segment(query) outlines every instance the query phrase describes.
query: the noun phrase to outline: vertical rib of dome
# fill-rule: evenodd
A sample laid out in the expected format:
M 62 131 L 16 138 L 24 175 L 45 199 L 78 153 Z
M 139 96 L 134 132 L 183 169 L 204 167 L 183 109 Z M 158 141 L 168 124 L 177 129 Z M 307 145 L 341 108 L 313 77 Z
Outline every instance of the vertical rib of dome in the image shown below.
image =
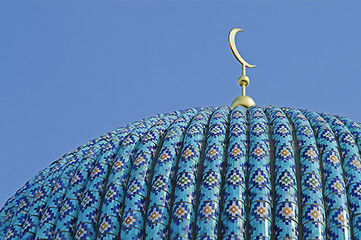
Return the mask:
M 205 238 L 214 240 L 217 239 L 218 223 L 221 195 L 222 169 L 225 157 L 224 154 L 225 143 L 227 128 L 229 120 L 229 107 L 222 107 L 215 110 L 210 120 L 205 149 L 205 156 L 203 164 L 203 171 L 201 174 L 201 178 L 199 192 L 200 193 L 196 219 L 195 232 L 196 239 Z
M 174 123 L 167 132 L 154 168 L 154 170 L 151 188 L 148 196 L 149 205 L 145 221 L 146 226 L 145 229 L 145 238 L 150 240 L 154 236 L 158 236 L 163 239 L 167 237 L 167 227 L 169 223 L 171 207 L 170 206 L 170 202 L 173 182 L 176 168 L 178 164 L 178 158 L 180 149 L 185 135 L 185 131 L 189 125 L 191 120 L 195 116 L 195 111 L 188 111 L 179 118 Z
M 250 137 L 249 146 L 249 161 L 248 170 L 249 174 L 248 185 L 249 207 L 250 207 L 248 219 L 249 219 L 249 239 L 266 238 L 271 239 L 272 211 L 273 207 L 272 200 L 271 169 L 269 147 L 268 120 L 262 108 L 258 107 L 254 107 L 249 110 Z
M 360 200 L 361 193 L 359 192 L 361 189 L 361 178 L 360 161 L 360 157 L 359 150 L 355 141 L 352 135 L 346 126 L 339 120 L 335 117 L 328 115 L 322 114 L 322 116 L 328 123 L 331 127 L 338 141 L 341 151 L 343 171 L 346 187 L 348 195 L 348 200 L 350 209 L 350 226 L 352 234 L 356 240 L 359 233 L 355 233 L 359 227 L 361 209 Z
M 72 227 L 75 231 L 75 239 L 81 239 L 84 232 L 88 232 L 91 233 L 90 237 L 94 239 L 94 232 L 98 219 L 97 218 L 104 190 L 104 186 L 108 175 L 108 171 L 112 163 L 118 154 L 120 144 L 125 136 L 124 135 L 120 138 L 112 138 L 106 146 L 108 151 L 101 152 L 91 167 L 92 169 L 89 176 L 84 176 L 86 183 L 79 183 L 85 187 L 81 194 L 81 198 L 79 206 L 76 206 L 71 199 L 75 196 L 68 195 L 68 199 L 64 201 L 63 207 L 67 208 L 69 206 L 73 203 L 74 207 L 78 208 L 78 213 L 73 213 L 77 215 L 77 221 Z M 60 230 L 57 223 L 56 236 L 62 236 L 61 230 L 64 226 L 60 226 Z M 64 218 L 70 218 L 61 213 L 59 220 L 64 216 Z M 73 232 L 71 237 L 74 237 Z
M 143 124 L 143 127 L 140 132 L 135 129 L 130 131 L 120 146 L 118 154 L 111 164 L 108 177 L 104 187 L 105 192 L 104 192 L 100 210 L 100 216 L 96 228 L 96 234 L 103 237 L 108 235 L 113 236 L 117 236 L 120 230 L 120 220 L 123 208 L 125 189 L 129 174 L 137 148 L 141 139 L 150 127 Z
M 361 162 L 360 158 L 359 158 L 361 134 L 361 127 L 356 123 L 344 117 L 338 117 L 347 127 L 356 141 L 358 148 L 358 152 L 353 146 L 351 150 L 355 156 L 349 157 L 348 161 L 344 161 L 344 169 L 347 173 L 349 170 L 352 174 L 352 178 L 348 177 L 348 179 L 352 179 L 353 184 L 352 185 L 349 183 L 348 191 L 350 203 L 350 208 L 352 212 L 353 234 L 355 240 L 361 238 L 361 182 L 360 178 Z M 347 155 L 348 153 L 347 148 L 345 148 Z
M 281 109 L 273 107 L 266 107 L 266 114 L 268 115 L 273 128 L 273 132 L 272 135 L 275 146 L 275 190 L 276 194 L 275 205 L 275 225 L 276 237 L 277 239 L 284 238 L 297 239 L 299 234 L 298 223 L 298 215 L 299 211 L 298 206 L 298 195 L 296 171 L 295 160 L 293 146 L 293 139 L 288 119 L 282 111 Z
M 338 146 L 334 134 L 325 120 L 316 113 L 309 111 L 303 111 L 303 112 L 310 122 L 316 134 L 316 137 L 322 160 L 324 184 L 324 197 L 326 213 L 327 238 L 332 239 L 351 239 L 349 224 L 349 213 L 345 185 Z
M 290 119 L 296 132 L 297 141 L 299 152 L 301 176 L 302 204 L 302 221 L 303 235 L 304 239 L 325 239 L 326 236 L 325 231 L 326 227 L 325 220 L 325 213 L 323 201 L 321 169 L 319 155 L 314 134 L 309 122 L 299 110 L 289 109 L 285 109 L 286 114 Z
M 132 167 L 127 185 L 127 190 L 126 190 L 123 214 L 121 223 L 122 225 L 120 232 L 121 239 L 142 238 L 142 231 L 144 219 L 146 199 L 148 191 L 149 179 L 148 179 L 151 166 L 159 143 L 162 135 L 164 134 L 166 130 L 174 121 L 177 115 L 168 115 L 167 118 L 163 118 L 164 123 L 161 125 L 154 125 L 146 134 L 138 148 Z
M 199 164 L 204 137 L 205 129 L 208 123 L 208 119 L 212 111 L 207 109 L 198 113 L 187 130 L 186 136 L 184 140 L 184 145 L 181 154 L 176 175 L 176 180 L 174 194 L 173 205 L 171 206 L 172 210 L 170 228 L 170 238 L 181 237 L 192 239 L 192 230 L 194 219 L 194 212 L 196 192 L 196 179 L 198 172 Z
M 231 114 L 229 130 L 227 155 L 224 184 L 222 184 L 223 202 L 223 209 L 221 215 L 222 233 L 218 234 L 223 237 L 220 239 L 243 238 L 245 233 L 245 223 L 246 219 L 245 212 L 245 195 L 246 197 L 245 183 L 247 163 L 247 151 L 246 122 L 246 112 L 244 107 L 240 106 L 234 108 Z

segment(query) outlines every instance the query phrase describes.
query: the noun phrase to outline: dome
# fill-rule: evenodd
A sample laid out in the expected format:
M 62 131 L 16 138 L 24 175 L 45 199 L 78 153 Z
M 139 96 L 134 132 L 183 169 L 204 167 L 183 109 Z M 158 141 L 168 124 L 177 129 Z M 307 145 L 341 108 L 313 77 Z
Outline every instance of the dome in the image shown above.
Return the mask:
M 9 199 L 0 211 L 0 239 L 175 239 L 179 240 L 194 239 L 325 239 L 361 239 L 361 205 L 361 168 L 359 150 L 361 146 L 361 126 L 347 118 L 305 110 L 273 107 L 236 107 L 232 110 L 226 106 L 215 108 L 199 108 L 157 115 L 114 130 L 79 147 L 54 162 L 31 179 Z

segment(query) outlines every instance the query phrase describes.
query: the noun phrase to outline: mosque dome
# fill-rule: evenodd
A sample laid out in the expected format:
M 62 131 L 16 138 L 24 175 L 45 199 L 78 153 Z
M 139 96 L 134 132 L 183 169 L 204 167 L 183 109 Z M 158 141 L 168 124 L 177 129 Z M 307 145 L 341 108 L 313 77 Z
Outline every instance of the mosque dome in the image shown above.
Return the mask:
M 7 201 L 0 211 L 0 239 L 27 239 L 32 240 L 49 239 L 156 240 L 160 239 L 179 240 L 236 240 L 347 239 L 361 239 L 361 126 L 348 118 L 305 110 L 269 106 L 263 107 L 256 106 L 254 100 L 245 94 L 245 88 L 250 84 L 245 69 L 255 67 L 242 58 L 235 45 L 235 34 L 242 29 L 232 29 L 229 35 L 229 43 L 234 56 L 242 65 L 242 73 L 237 82 L 242 88 L 242 94 L 233 101 L 231 107 L 225 106 L 214 108 L 195 108 L 158 115 L 124 126 L 88 142 L 63 156 L 32 178 Z
M 7 239 L 244 239 L 352 239 L 361 239 L 361 175 L 360 171 L 361 126 L 348 118 L 310 111 L 287 108 L 251 106 L 247 109 L 241 105 L 232 109 L 227 106 L 216 108 L 199 108 L 157 115 L 114 130 L 79 147 L 54 162 L 31 179 L 8 200 L 0 211 L 0 239 Z

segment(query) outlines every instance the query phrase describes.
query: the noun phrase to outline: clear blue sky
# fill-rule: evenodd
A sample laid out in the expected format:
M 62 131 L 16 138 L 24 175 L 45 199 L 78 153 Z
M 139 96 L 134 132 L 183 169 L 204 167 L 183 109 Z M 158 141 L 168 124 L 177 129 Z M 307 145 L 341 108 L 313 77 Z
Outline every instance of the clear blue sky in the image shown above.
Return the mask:
M 240 52 L 249 62 L 258 66 L 248 72 L 251 82 L 246 92 L 261 106 L 271 105 L 304 108 L 347 116 L 361 123 L 361 73 L 361 1 L 295 1 L 184 1 L 133 1 L 23 1 L 1 1 L 0 7 L 0 205 L 37 172 L 65 153 L 93 138 L 128 123 L 159 113 L 199 106 L 212 106 L 229 105 L 240 92 L 237 81 L 241 68 L 228 47 L 227 36 L 232 27 L 242 27 L 246 32 L 237 34 L 237 45 Z

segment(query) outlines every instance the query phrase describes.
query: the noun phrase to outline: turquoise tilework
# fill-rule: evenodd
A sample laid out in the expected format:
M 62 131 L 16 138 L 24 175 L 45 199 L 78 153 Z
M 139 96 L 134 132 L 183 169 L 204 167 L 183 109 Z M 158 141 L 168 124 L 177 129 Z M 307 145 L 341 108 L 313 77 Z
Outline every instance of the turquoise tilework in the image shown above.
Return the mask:
M 302 113 L 306 116 L 314 130 L 321 157 L 321 160 L 323 168 L 323 179 L 324 201 L 326 213 L 326 235 L 328 239 L 351 239 L 349 214 L 345 184 L 340 154 L 336 138 L 328 123 L 318 114 L 305 109 Z
M 302 205 L 302 229 L 304 238 L 311 239 L 326 239 L 326 231 L 325 212 L 323 200 L 322 185 L 321 169 L 319 153 L 317 149 L 316 139 L 311 126 L 309 122 L 303 114 L 299 110 L 283 108 L 283 110 L 289 118 L 295 128 L 298 148 L 300 153 L 299 153 L 301 172 Z
M 265 111 L 271 123 L 272 129 L 272 138 L 274 143 L 275 159 L 274 167 L 275 169 L 275 183 L 274 187 L 276 196 L 274 204 L 275 204 L 274 223 L 276 229 L 275 234 L 277 239 L 298 239 L 299 233 L 299 221 L 298 217 L 299 211 L 298 205 L 299 201 L 297 192 L 302 190 L 298 188 L 297 181 L 295 160 L 294 143 L 290 123 L 286 115 L 280 108 L 272 107 L 267 107 Z
M 232 110 L 226 106 L 217 108 L 197 108 L 157 115 L 114 130 L 92 140 L 59 158 L 31 179 L 8 200 L 0 211 L 0 239 L 170 239 L 174 240 L 203 239 L 217 240 L 222 239 L 260 239 L 264 240 L 283 239 L 361 239 L 361 125 L 345 117 L 289 108 L 265 107 L 237 107 Z
M 253 107 L 248 111 L 249 133 L 249 149 L 248 188 L 250 207 L 248 217 L 249 221 L 249 235 L 250 239 L 256 239 L 258 238 L 271 239 L 271 225 L 273 221 L 272 216 L 273 202 L 270 197 L 272 193 L 271 164 L 270 154 L 269 150 L 270 146 L 269 139 L 269 130 L 267 117 L 262 108 L 258 107 Z
M 174 191 L 174 195 L 171 207 L 169 235 L 171 239 L 181 237 L 191 239 L 192 237 L 192 232 L 194 221 L 196 198 L 196 181 L 198 174 L 202 174 L 198 170 L 201 157 L 201 150 L 206 147 L 203 146 L 205 130 L 208 125 L 208 120 L 212 113 L 212 110 L 208 109 L 203 109 L 194 117 L 186 133 L 176 173 Z

